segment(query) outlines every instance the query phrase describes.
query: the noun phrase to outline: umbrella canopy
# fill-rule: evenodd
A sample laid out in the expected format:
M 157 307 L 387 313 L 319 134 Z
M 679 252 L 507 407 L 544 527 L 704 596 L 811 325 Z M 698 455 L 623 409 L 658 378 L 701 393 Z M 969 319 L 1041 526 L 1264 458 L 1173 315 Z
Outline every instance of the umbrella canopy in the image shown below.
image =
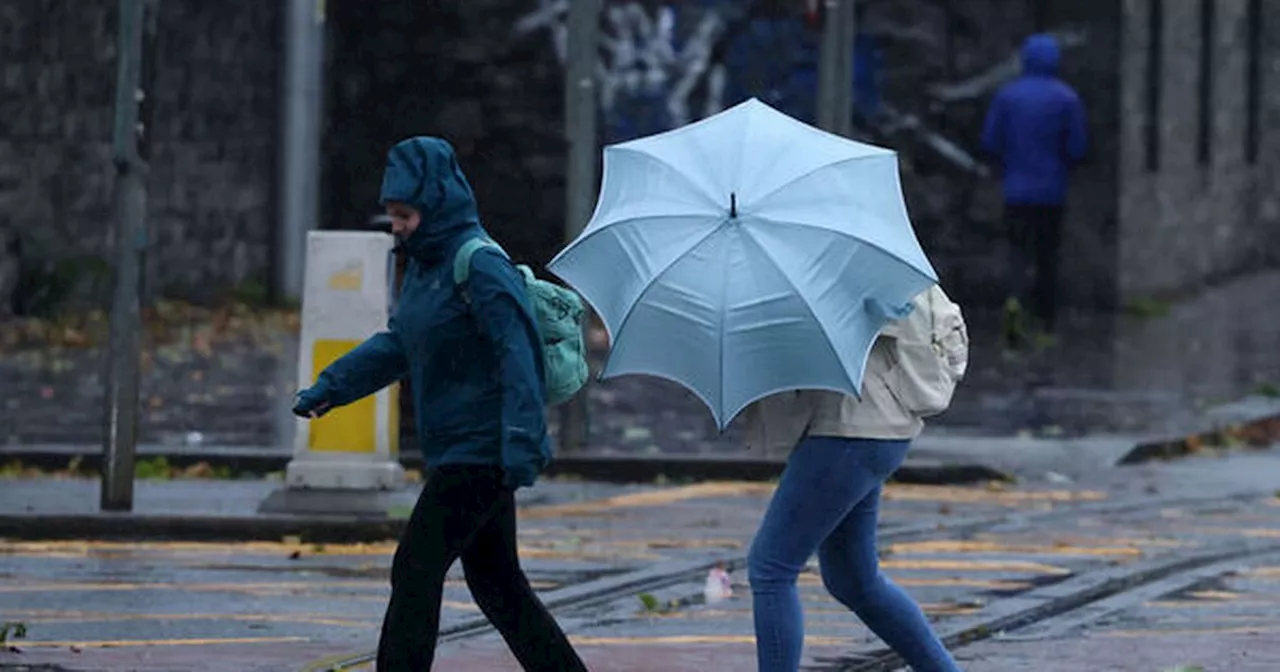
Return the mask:
M 753 99 L 714 116 L 675 130 L 605 148 L 601 193 L 593 216 L 581 235 L 550 263 L 549 269 L 577 289 L 601 317 L 610 334 L 612 349 L 602 377 L 644 373 L 672 380 L 690 389 L 708 406 L 721 430 L 752 401 L 788 389 L 824 389 L 859 395 L 866 358 L 879 330 L 938 278 L 914 235 L 902 195 L 895 152 L 823 132 Z

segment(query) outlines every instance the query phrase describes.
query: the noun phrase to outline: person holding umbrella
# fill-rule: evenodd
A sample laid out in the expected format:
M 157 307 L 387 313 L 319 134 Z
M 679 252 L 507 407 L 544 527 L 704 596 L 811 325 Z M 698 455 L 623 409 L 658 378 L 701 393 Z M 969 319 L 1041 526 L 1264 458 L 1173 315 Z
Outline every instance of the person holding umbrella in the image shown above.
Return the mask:
M 943 411 L 967 364 L 967 335 L 959 310 L 936 284 L 917 297 L 882 332 L 870 351 L 860 398 L 836 392 L 812 390 L 784 392 L 755 403 L 746 410 L 748 451 L 787 458 L 787 466 L 751 547 L 747 570 L 752 590 L 758 661 L 761 672 L 791 672 L 799 669 L 804 639 L 803 614 L 795 582 L 811 556 L 818 553 L 823 584 L 831 595 L 854 613 L 917 672 L 958 672 L 960 668 L 938 638 L 917 603 L 879 570 L 876 536 L 882 487 L 904 460 L 911 442 L 923 429 L 923 417 Z
M 920 672 L 952 672 L 958 669 L 915 604 L 877 571 L 875 527 L 881 485 L 900 464 L 925 415 L 945 408 L 967 361 L 967 337 L 959 309 L 937 288 L 938 277 L 910 226 L 895 152 L 823 132 L 753 99 L 673 131 L 606 147 L 599 203 L 581 235 L 555 257 L 549 268 L 583 295 L 608 328 L 612 347 L 601 377 L 637 374 L 659 376 L 686 386 L 706 405 L 722 432 L 739 413 L 762 400 L 766 416 L 755 429 L 769 436 L 768 446 L 797 446 L 751 550 L 748 571 L 753 595 L 759 670 L 771 672 L 798 670 L 803 642 L 802 616 L 795 583 L 810 555 L 818 550 L 828 587 Z
M 532 485 L 551 455 L 545 419 L 544 368 L 540 337 L 523 276 L 497 248 L 472 249 L 474 239 L 487 237 L 480 224 L 475 198 L 449 144 L 439 138 L 417 137 L 400 142 L 390 150 L 380 196 L 408 261 L 400 297 L 387 331 L 375 335 L 325 369 L 312 387 L 298 392 L 293 413 L 312 418 L 359 399 L 405 377 L 411 379 L 419 438 L 428 468 L 425 485 L 399 542 L 391 569 L 392 592 L 379 640 L 377 667 L 381 672 L 430 670 L 434 657 L 446 572 L 460 558 L 472 596 L 526 670 L 573 671 L 586 669 L 560 627 L 534 594 L 517 557 L 515 489 Z M 473 252 L 465 290 L 455 282 L 455 260 L 465 247 Z

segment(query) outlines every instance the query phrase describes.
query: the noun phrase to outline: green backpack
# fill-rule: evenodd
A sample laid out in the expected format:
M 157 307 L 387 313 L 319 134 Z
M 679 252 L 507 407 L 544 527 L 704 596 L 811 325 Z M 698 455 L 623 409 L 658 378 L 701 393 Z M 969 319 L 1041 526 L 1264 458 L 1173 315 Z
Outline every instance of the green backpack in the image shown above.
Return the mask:
M 542 344 L 545 377 L 544 386 L 546 401 L 551 405 L 558 405 L 572 399 L 585 385 L 589 374 L 584 333 L 585 310 L 581 299 L 573 292 L 553 283 L 538 279 L 527 265 L 517 265 L 518 269 L 524 277 L 527 295 L 531 304 Z M 466 240 L 454 257 L 454 281 L 462 291 L 463 298 L 469 303 L 470 299 L 464 288 L 469 278 L 473 254 L 482 248 L 492 248 L 509 259 L 507 253 L 494 241 L 481 237 Z

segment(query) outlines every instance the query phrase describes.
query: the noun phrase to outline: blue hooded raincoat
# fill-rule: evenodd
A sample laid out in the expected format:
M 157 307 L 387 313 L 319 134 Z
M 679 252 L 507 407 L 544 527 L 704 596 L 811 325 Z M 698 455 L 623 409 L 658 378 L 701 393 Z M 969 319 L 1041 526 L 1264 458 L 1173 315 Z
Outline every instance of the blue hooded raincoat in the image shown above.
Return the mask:
M 467 286 L 468 304 L 453 279 L 453 257 L 464 241 L 483 234 L 473 193 L 448 142 L 437 138 L 419 137 L 400 142 L 390 151 L 379 200 L 409 204 L 420 212 L 421 224 L 402 244 L 408 260 L 397 304 L 387 330 L 377 334 L 323 370 L 314 386 L 299 396 L 340 406 L 353 402 L 407 376 L 412 385 L 418 439 L 428 465 L 473 464 L 501 466 L 509 487 L 530 486 L 552 457 L 545 422 L 541 345 L 522 276 L 504 256 L 486 247 L 475 253 Z
M 1022 51 L 1023 75 L 998 91 L 989 109 L 982 138 L 983 149 L 999 161 L 1003 170 L 1005 202 L 1012 205 L 1062 205 L 1066 199 L 1070 166 L 1084 157 L 1087 147 L 1087 132 L 1084 108 L 1076 92 L 1057 77 L 1060 60 L 1060 51 L 1056 39 L 1049 35 L 1035 35 L 1027 39 Z

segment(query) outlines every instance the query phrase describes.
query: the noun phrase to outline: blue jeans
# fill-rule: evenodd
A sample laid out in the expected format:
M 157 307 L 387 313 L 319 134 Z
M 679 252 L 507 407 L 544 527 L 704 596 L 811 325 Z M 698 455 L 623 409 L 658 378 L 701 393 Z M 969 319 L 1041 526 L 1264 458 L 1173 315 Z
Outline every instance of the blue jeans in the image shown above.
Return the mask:
M 961 672 L 959 667 L 932 630 L 923 612 L 913 600 L 879 571 L 876 543 L 877 514 L 882 485 L 905 458 L 910 441 L 810 437 L 801 442 L 792 454 L 749 552 L 748 573 L 752 592 L 759 672 L 792 672 L 799 669 L 804 641 L 803 611 L 796 586 L 797 577 L 815 550 L 819 555 L 823 583 L 830 594 L 854 613 L 917 672 Z

